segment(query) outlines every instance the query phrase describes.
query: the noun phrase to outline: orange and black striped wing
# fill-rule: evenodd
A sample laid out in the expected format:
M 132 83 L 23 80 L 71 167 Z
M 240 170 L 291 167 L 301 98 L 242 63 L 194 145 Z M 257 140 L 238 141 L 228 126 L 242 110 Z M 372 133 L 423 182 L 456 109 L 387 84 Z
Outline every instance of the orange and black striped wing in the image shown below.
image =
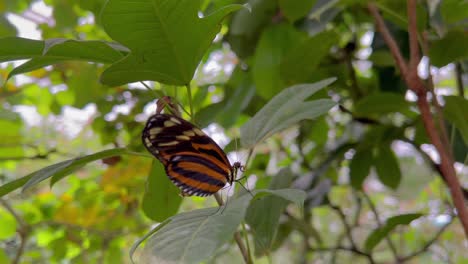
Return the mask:
M 166 173 L 172 182 L 181 189 L 183 195 L 209 196 L 215 193 L 220 189 L 224 187 L 227 182 L 231 182 L 232 174 L 232 168 L 229 161 L 221 148 L 209 137 L 202 131 L 189 122 L 175 116 L 166 114 L 156 114 L 149 118 L 143 131 L 142 136 L 143 143 L 150 153 L 151 153 L 163 163 Z

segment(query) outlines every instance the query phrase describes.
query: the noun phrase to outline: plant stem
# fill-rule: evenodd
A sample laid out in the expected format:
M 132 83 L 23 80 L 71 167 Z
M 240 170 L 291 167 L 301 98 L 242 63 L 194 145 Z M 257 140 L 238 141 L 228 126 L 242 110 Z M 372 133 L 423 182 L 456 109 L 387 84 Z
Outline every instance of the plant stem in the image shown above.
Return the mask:
M 194 113 L 193 111 L 192 94 L 191 86 L 189 82 L 186 86 L 187 87 L 187 91 L 189 103 L 190 111 L 190 116 L 192 120 L 193 118 Z
M 236 242 L 243 257 L 244 261 L 246 264 L 250 264 L 253 263 L 251 257 L 249 253 L 249 251 L 244 244 L 241 235 L 239 231 L 236 231 L 234 234 L 234 239 Z M 214 196 L 219 206 L 225 205 L 224 204 L 224 202 L 220 195 L 217 193 L 215 193 Z

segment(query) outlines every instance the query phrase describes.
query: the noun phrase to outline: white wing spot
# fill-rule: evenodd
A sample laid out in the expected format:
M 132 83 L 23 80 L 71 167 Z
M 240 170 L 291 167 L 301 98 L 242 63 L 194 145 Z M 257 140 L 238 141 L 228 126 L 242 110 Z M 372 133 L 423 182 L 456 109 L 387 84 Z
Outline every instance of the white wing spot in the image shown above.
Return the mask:
M 177 138 L 175 139 L 182 140 L 190 140 L 190 137 L 184 135 L 180 135 L 175 137 Z
M 177 124 L 169 120 L 167 120 L 164 122 L 164 126 L 167 127 L 171 127 L 176 125 Z
M 205 136 L 205 135 L 201 130 L 197 128 L 193 128 L 193 130 L 195 133 L 196 134 L 199 136 Z
M 147 138 L 145 138 L 145 142 L 148 147 L 151 147 L 152 145 L 151 141 Z
M 183 132 L 183 134 L 189 137 L 191 137 L 195 136 L 195 135 L 194 131 L 190 130 L 187 130 Z
M 160 127 L 155 127 L 157 128 L 152 128 L 149 130 L 149 134 L 151 135 L 155 135 L 159 134 L 162 130 L 162 128 Z
M 181 121 L 173 117 L 171 117 L 170 120 L 171 121 L 175 123 L 180 125 L 181 123 Z
M 169 146 L 173 146 L 178 144 L 180 142 L 176 141 L 171 141 L 169 142 L 159 143 L 158 146 L 160 147 Z

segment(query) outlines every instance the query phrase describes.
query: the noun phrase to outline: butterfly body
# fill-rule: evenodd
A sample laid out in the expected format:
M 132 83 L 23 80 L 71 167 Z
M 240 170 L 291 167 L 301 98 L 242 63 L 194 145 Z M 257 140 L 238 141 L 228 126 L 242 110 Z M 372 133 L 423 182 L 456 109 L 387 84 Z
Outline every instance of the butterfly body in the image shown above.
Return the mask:
M 206 196 L 214 194 L 226 185 L 226 183 L 232 183 L 235 177 L 235 173 L 240 166 L 237 162 L 232 166 L 223 150 L 208 136 L 203 131 L 184 119 L 172 115 L 157 113 L 149 118 L 142 133 L 142 141 L 145 146 L 164 166 L 167 174 L 170 179 L 176 186 L 180 188 L 183 196 Z

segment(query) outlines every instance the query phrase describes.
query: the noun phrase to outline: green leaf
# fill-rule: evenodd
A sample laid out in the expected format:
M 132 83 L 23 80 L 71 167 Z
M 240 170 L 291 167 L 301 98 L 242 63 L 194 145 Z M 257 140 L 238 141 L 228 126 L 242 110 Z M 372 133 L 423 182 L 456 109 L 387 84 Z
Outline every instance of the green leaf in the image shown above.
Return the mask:
M 74 10 L 74 6 L 65 1 L 58 1 L 54 3 L 53 12 L 53 16 L 55 20 L 56 26 L 57 27 L 63 29 L 71 29 L 75 26 L 78 19 L 78 17 L 75 11 Z
M 229 94 L 225 96 L 223 109 L 219 112 L 217 116 L 216 121 L 220 124 L 226 129 L 234 124 L 241 113 L 242 109 L 243 111 L 251 101 L 255 94 L 255 88 L 251 79 L 251 75 L 241 69 L 238 66 L 233 73 L 227 85 L 226 84 Z
M 440 67 L 444 66 L 455 61 L 463 59 L 468 57 L 468 49 L 465 48 L 468 46 L 468 34 L 461 30 L 457 31 L 451 31 L 446 34 L 442 39 L 434 41 L 430 46 L 429 55 L 431 64 L 435 66 Z
M 375 50 L 377 51 L 373 51 L 369 58 L 369 59 L 374 65 L 383 67 L 388 66 L 392 67 L 395 65 L 394 60 L 391 53 L 389 51 L 385 50 Z
M 401 172 L 398 161 L 395 155 L 391 149 L 389 145 L 383 145 L 376 149 L 378 150 L 374 159 L 374 163 L 379 179 L 383 184 L 392 189 L 396 189 L 401 181 Z
M 23 141 L 25 140 L 21 133 L 23 126 L 22 121 L 16 114 L 15 118 L 15 113 L 6 111 L 2 111 L 1 114 L 3 114 L 3 118 L 0 118 L 0 138 L 2 139 L 0 142 L 0 158 L 7 159 L 13 157 L 19 157 L 24 156 Z
M 293 22 L 307 15 L 317 1 L 318 0 L 279 0 L 279 5 L 284 14 L 286 18 L 292 22 Z
M 7 194 L 21 187 L 25 184 L 32 178 L 33 174 L 29 174 L 29 175 L 23 177 L 9 182 L 1 186 L 0 187 L 0 197 L 2 197 Z
M 366 252 L 371 252 L 375 246 L 377 246 L 379 242 L 383 239 L 392 231 L 399 225 L 408 225 L 414 220 L 422 216 L 422 214 L 418 213 L 413 213 L 411 214 L 405 214 L 394 216 L 389 218 L 383 226 L 372 231 L 370 235 L 367 238 L 365 242 L 365 248 Z
M 266 29 L 262 34 L 256 49 L 252 70 L 253 78 L 258 94 L 264 98 L 267 99 L 271 98 L 282 90 L 286 85 L 281 77 L 281 63 L 286 54 L 296 45 L 306 38 L 306 34 L 298 31 L 292 26 L 288 24 L 280 24 Z
M 273 134 L 290 127 L 300 121 L 306 119 L 313 119 L 329 111 L 335 104 L 332 100 L 326 99 L 322 99 L 311 101 L 304 101 L 314 93 L 335 81 L 335 78 L 330 78 L 319 82 L 311 84 L 304 84 L 296 85 L 284 90 L 272 99 L 253 117 L 241 128 L 241 142 L 242 146 L 248 148 L 253 146 L 262 140 Z
M 6 13 L 1 12 L 4 14 L 0 15 L 0 37 L 9 37 L 16 36 L 17 34 L 17 30 L 15 26 L 11 24 L 9 20 L 6 17 Z M 2 263 L 1 260 L 1 256 L 0 259 L 0 263 Z
M 468 2 L 464 1 L 454 0 L 441 0 L 440 3 L 440 11 L 443 18 L 446 23 L 450 24 L 460 22 L 459 24 L 462 28 L 464 23 L 460 20 L 465 20 L 468 16 Z
M 119 148 L 113 149 L 106 150 L 82 157 L 77 158 L 64 161 L 48 166 L 30 174 L 20 179 L 24 179 L 28 178 L 28 180 L 23 187 L 23 191 L 24 191 L 48 178 L 53 177 L 51 181 L 51 185 L 52 185 L 59 180 L 75 171 L 84 166 L 88 163 L 101 159 L 119 155 L 127 153 L 127 150 L 124 148 Z M 16 187 L 19 182 L 14 185 Z
M 4 263 L 7 264 L 11 263 L 9 258 L 5 251 L 5 250 L 0 248 L 0 263 Z
M 468 144 L 468 100 L 460 96 L 445 96 L 444 99 L 446 103 L 443 109 L 443 113 L 445 118 L 450 122 L 458 129 L 462 136 L 466 144 Z
M 308 81 L 313 74 L 320 62 L 327 56 L 332 45 L 336 44 L 337 40 L 337 34 L 332 31 L 327 31 L 307 39 L 300 43 L 288 52 L 281 62 L 280 69 L 282 78 L 286 84 L 295 84 Z
M 390 113 L 394 113 L 398 112 L 407 115 L 411 115 L 410 104 L 407 100 L 406 102 L 404 95 L 393 93 L 383 92 L 381 93 L 376 93 L 365 97 L 361 100 L 356 103 L 354 111 L 355 115 L 360 116 L 369 116 L 380 115 Z
M 229 28 L 229 32 L 227 38 L 232 49 L 240 58 L 247 58 L 253 54 L 259 38 L 264 27 L 268 25 L 271 19 L 277 13 L 277 1 L 265 0 L 249 0 L 248 5 L 251 9 L 241 9 L 233 15 Z
M 164 222 L 162 227 L 151 231 L 152 235 L 148 240 L 142 254 L 143 262 L 159 263 L 163 262 L 186 263 L 198 263 L 210 257 L 219 248 L 232 239 L 233 234 L 244 217 L 249 203 L 253 199 L 250 194 L 246 194 L 238 198 L 230 201 L 225 208 L 209 208 L 196 210 L 189 212 L 176 215 Z M 302 205 L 305 195 L 303 191 L 291 189 L 273 190 L 261 190 L 255 191 L 254 199 L 258 199 L 262 196 L 271 195 L 282 197 L 297 204 Z
M 246 215 L 246 221 L 252 230 L 255 241 L 255 255 L 258 256 L 268 253 L 271 249 L 275 240 L 280 217 L 287 205 L 287 201 L 282 198 L 274 196 L 267 196 L 251 202 Z M 275 175 L 270 183 L 269 188 L 271 190 L 291 187 L 290 186 L 294 176 L 292 172 L 288 169 L 283 169 Z
M 349 166 L 350 172 L 350 180 L 353 187 L 357 189 L 361 189 L 364 181 L 369 174 L 372 164 L 372 149 L 357 149 L 351 161 Z
M 2 208 L 0 208 L 0 240 L 5 240 L 15 236 L 16 232 L 16 226 L 17 224 L 15 218 L 8 212 Z
M 42 55 L 42 53 L 44 46 L 44 42 L 36 40 L 14 37 L 7 37 L 5 38 L 0 38 L 0 62 L 28 59 L 33 57 Z
M 121 52 L 125 51 L 125 48 L 114 44 L 110 44 L 103 41 L 82 41 L 63 39 L 50 39 L 43 41 L 39 41 L 20 38 L 4 38 L 0 40 L 0 61 L 7 61 L 23 59 L 32 59 L 19 66 L 9 73 L 8 79 L 15 75 L 31 71 L 50 65 L 69 60 L 76 60 L 103 63 L 112 63 L 122 58 Z
M 172 1 L 150 0 L 131 1 L 121 0 L 109 0 L 104 7 L 101 17 L 104 28 L 110 37 L 128 47 L 132 52 L 126 57 L 105 70 L 101 77 L 103 83 L 114 86 L 138 81 L 151 80 L 174 85 L 185 85 L 189 83 L 202 57 L 220 28 L 220 22 L 228 13 L 240 9 L 243 5 L 232 5 L 226 6 L 203 18 L 197 16 L 201 0 L 184 0 Z
M 154 160 L 150 173 L 147 180 L 145 192 L 143 197 L 142 206 L 143 211 L 147 217 L 157 222 L 161 222 L 165 220 L 169 217 L 177 213 L 178 210 L 182 201 L 182 197 L 178 194 L 180 193 L 177 187 L 171 182 L 167 176 L 163 166 L 159 161 Z

